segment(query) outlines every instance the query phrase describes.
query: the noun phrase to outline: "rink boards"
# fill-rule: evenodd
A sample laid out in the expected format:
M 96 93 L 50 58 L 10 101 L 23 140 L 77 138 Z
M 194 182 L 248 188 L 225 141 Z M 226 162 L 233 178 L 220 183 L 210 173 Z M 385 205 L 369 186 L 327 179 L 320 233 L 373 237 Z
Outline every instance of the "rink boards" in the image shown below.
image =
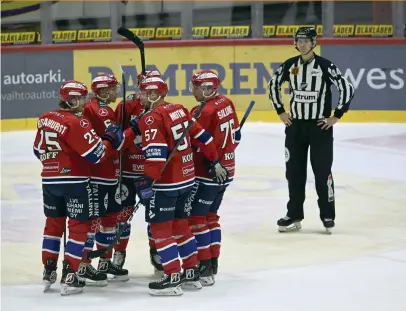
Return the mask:
M 112 73 L 119 77 L 120 73 L 117 61 L 121 64 L 127 77 L 126 89 L 128 94 L 135 91 L 136 76 L 140 71 L 139 53 L 131 43 L 90 43 L 82 44 L 39 46 L 2 47 L 2 116 L 1 123 L 2 131 L 34 129 L 36 120 L 40 114 L 57 106 L 59 85 L 65 80 L 76 79 L 90 85 L 90 81 L 99 73 Z M 218 73 L 223 82 L 219 93 L 229 96 L 235 104 L 238 111 L 242 114 L 251 100 L 256 100 L 256 105 L 249 121 L 278 122 L 279 118 L 269 102 L 267 86 L 269 80 L 283 61 L 297 54 L 290 39 L 241 39 L 239 40 L 217 40 L 153 42 L 146 42 L 146 54 L 147 68 L 157 68 L 163 75 L 169 87 L 168 100 L 185 105 L 190 108 L 196 104 L 188 89 L 189 82 L 193 73 L 199 69 L 213 69 Z M 356 93 L 349 113 L 341 120 L 344 122 L 406 122 L 405 87 L 405 64 L 403 58 L 406 53 L 406 39 L 387 38 L 383 39 L 336 39 L 321 39 L 315 51 L 322 56 L 332 60 L 355 87 Z M 282 96 L 286 106 L 288 103 L 288 84 L 282 87 Z M 334 87 L 333 110 L 338 101 L 337 94 Z

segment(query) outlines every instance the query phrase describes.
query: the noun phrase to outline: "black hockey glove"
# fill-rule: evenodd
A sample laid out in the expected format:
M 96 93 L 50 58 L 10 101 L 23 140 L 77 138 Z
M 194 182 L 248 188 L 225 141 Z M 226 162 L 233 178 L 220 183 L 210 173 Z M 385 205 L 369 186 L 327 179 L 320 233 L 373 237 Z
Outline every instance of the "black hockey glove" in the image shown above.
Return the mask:
M 105 132 L 102 137 L 102 140 L 106 140 L 110 141 L 114 149 L 116 150 L 121 146 L 123 139 L 124 141 L 124 136 L 122 131 L 120 127 L 118 125 L 114 125 L 112 124 L 107 127 Z
M 205 162 L 208 173 L 212 180 L 216 182 L 220 185 L 223 185 L 226 181 L 229 176 L 229 173 L 225 167 L 217 160 L 212 162 L 206 160 Z

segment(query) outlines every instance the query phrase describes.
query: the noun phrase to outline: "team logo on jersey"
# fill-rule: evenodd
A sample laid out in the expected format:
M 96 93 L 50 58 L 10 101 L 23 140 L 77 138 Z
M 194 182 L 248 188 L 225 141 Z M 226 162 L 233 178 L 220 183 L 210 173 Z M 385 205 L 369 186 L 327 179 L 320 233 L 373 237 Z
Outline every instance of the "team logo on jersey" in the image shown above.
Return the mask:
M 307 88 L 308 84 L 306 82 L 302 82 L 301 85 L 301 89 L 304 90 Z
M 147 116 L 145 120 L 145 122 L 147 125 L 151 125 L 154 121 L 154 118 L 151 116 Z
M 87 128 L 89 125 L 89 121 L 85 119 L 82 119 L 80 122 L 80 126 L 83 128 Z
M 63 168 L 60 172 L 60 174 L 69 174 L 71 171 L 72 170 L 68 167 L 63 167 Z
M 102 116 L 107 116 L 108 114 L 108 113 L 107 109 L 103 108 L 100 108 L 99 111 L 99 115 Z
M 121 198 L 120 195 L 120 187 L 117 187 L 115 194 L 115 200 L 117 204 L 121 204 L 121 202 L 126 200 L 128 198 L 129 194 L 129 189 L 124 184 L 120 185 L 122 186 L 121 193 Z
M 293 69 L 292 67 L 291 74 L 294 75 L 298 75 L 299 73 L 299 68 L 298 67 L 294 67 Z

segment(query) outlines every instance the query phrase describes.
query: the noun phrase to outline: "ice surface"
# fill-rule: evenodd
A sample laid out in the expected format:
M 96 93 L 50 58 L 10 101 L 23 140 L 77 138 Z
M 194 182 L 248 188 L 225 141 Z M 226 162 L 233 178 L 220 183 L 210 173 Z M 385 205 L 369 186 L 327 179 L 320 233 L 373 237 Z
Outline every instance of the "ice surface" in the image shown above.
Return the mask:
M 181 297 L 159 298 L 147 296 L 147 283 L 154 278 L 149 260 L 143 210 L 139 211 L 134 219 L 126 266 L 130 271 L 131 281 L 120 284 L 111 284 L 105 288 L 86 288 L 82 295 L 61 298 L 56 284 L 52 293 L 43 294 L 40 284 L 42 271 L 41 247 L 44 219 L 41 202 L 40 165 L 32 153 L 33 132 L 1 133 L 2 186 L 1 191 L 2 310 L 102 310 L 115 308 L 143 310 L 279 310 L 287 311 L 291 310 L 406 311 L 406 124 L 338 124 L 335 128 L 335 155 L 333 171 L 336 187 L 336 228 L 331 236 L 322 235 L 323 228 L 318 216 L 314 180 L 310 166 L 309 170 L 303 229 L 300 233 L 278 234 L 275 221 L 284 215 L 287 196 L 287 185 L 284 175 L 284 137 L 283 126 L 278 124 L 255 124 L 247 123 L 243 131 L 243 140 L 237 152 L 237 175 L 234 183 L 227 192 L 221 208 L 221 221 L 223 229 L 223 241 L 219 275 L 215 286 L 198 292 L 187 292 Z

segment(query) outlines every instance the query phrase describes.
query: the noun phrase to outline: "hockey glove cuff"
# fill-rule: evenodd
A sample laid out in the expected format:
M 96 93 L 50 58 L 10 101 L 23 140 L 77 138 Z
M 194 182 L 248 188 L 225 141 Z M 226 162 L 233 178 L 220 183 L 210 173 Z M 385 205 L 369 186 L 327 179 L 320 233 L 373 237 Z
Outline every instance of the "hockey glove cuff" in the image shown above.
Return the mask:
M 153 181 L 150 177 L 146 176 L 144 176 L 135 180 L 136 191 L 138 196 L 139 197 L 142 204 L 145 205 L 149 202 L 153 195 L 153 192 L 152 187 Z

